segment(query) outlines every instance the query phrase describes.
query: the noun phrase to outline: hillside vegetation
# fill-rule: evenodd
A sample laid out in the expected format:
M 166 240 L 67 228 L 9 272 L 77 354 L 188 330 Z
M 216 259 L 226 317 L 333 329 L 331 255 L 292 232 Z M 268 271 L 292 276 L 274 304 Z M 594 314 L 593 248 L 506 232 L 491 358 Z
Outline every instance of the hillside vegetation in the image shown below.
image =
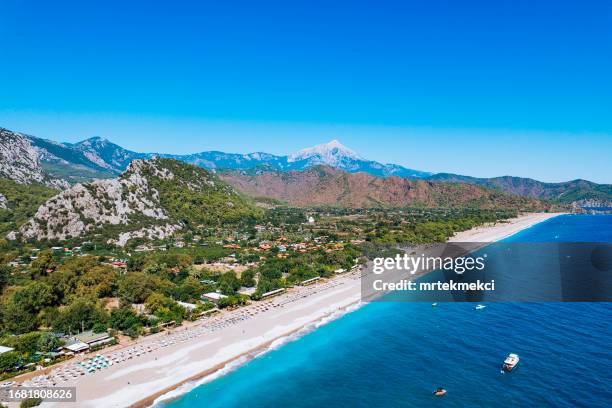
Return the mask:
M 210 225 L 222 225 L 226 223 L 235 223 L 244 221 L 250 218 L 260 218 L 264 212 L 260 209 L 255 208 L 251 200 L 239 194 L 231 187 L 209 171 L 171 159 L 160 159 L 155 160 L 159 165 L 174 175 L 174 177 L 155 177 L 157 169 L 153 167 L 145 167 L 141 174 L 149 180 L 151 186 L 158 191 L 161 205 L 168 213 L 171 219 L 182 223 L 187 227 L 201 224 Z
M 580 203 L 585 204 L 589 201 L 595 201 L 604 205 L 612 203 L 612 185 L 598 184 L 580 179 L 566 182 L 556 183 L 546 183 L 527 178 L 513 177 L 509 176 L 490 178 L 478 178 L 446 173 L 440 173 L 426 178 L 429 180 L 439 182 L 445 182 L 466 183 L 478 185 L 521 196 L 548 200 L 557 203 L 563 204 Z
M 163 239 L 173 235 L 176 231 L 201 225 L 215 226 L 237 222 L 261 216 L 262 210 L 258 208 L 248 199 L 242 196 L 212 173 L 200 168 L 170 159 L 155 158 L 150 160 L 134 160 L 127 171 L 117 179 L 98 180 L 90 183 L 78 184 L 52 197 L 39 207 L 33 217 L 20 227 L 18 233 L 12 233 L 9 237 L 13 239 L 20 237 L 26 240 L 45 240 L 57 242 L 80 237 L 100 235 L 119 245 L 124 245 L 133 238 Z
M 364 173 L 347 173 L 337 169 L 325 166 L 316 166 L 304 171 L 280 172 L 262 172 L 257 174 L 238 172 L 224 172 L 221 178 L 241 191 L 252 196 L 265 196 L 284 201 L 296 206 L 315 206 L 326 205 L 357 208 L 390 207 L 401 207 L 412 206 L 432 208 L 436 207 L 451 208 L 505 208 L 532 211 L 545 211 L 551 209 L 551 205 L 536 199 L 506 194 L 497 190 L 464 183 L 448 183 L 413 180 L 397 177 L 380 178 Z
M 58 191 L 38 183 L 27 185 L 20 184 L 12 180 L 0 178 L 0 218 L 0 234 L 4 235 L 9 231 L 13 230 L 24 223 L 34 215 L 39 206 L 49 198 L 57 193 Z

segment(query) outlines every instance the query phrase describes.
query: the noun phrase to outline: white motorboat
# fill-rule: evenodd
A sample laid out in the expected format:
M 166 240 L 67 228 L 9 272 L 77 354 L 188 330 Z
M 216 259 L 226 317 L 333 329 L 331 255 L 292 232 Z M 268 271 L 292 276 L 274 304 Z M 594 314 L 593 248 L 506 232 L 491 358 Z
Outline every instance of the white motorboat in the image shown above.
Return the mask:
M 519 363 L 520 359 L 518 355 L 513 353 L 512 353 L 508 355 L 508 356 L 504 361 L 502 367 L 504 371 L 509 372 L 513 371 L 515 368 Z

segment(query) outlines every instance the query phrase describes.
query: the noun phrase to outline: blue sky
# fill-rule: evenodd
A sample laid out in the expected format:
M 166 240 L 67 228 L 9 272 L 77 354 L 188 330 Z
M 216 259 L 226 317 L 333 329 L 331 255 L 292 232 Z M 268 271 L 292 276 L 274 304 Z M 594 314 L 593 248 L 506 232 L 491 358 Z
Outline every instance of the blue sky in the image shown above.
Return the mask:
M 553 181 L 581 178 L 612 183 L 612 19 L 612 3 L 604 1 L 509 1 L 297 2 L 158 2 L 58 2 L 3 0 L 0 4 L 0 126 L 57 140 L 74 141 L 98 134 L 133 150 L 182 153 L 213 149 L 236 152 L 264 151 L 282 154 L 336 138 L 366 157 L 428 171 L 446 171 L 477 176 L 515 175 Z

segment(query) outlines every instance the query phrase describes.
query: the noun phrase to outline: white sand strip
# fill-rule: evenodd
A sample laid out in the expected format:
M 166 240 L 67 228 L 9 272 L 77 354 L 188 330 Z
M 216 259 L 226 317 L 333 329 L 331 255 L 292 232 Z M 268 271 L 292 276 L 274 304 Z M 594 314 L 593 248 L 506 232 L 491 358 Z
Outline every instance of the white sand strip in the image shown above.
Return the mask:
M 506 238 L 520 231 L 539 223 L 564 214 L 562 213 L 528 213 L 507 221 L 482 226 L 458 233 L 448 241 L 451 242 L 495 242 Z

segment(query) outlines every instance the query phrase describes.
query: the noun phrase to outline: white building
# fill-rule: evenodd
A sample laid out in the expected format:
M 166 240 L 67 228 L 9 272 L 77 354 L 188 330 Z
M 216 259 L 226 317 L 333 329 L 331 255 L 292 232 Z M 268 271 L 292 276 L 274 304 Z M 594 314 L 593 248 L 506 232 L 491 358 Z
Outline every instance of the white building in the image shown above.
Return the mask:
M 177 301 L 177 304 L 190 311 L 192 311 L 197 308 L 197 305 L 195 304 L 179 301 Z
M 14 351 L 14 348 L 7 347 L 3 346 L 0 346 L 0 354 L 2 354 Z
M 256 292 L 256 288 L 254 287 L 241 287 L 238 293 L 242 295 L 251 296 Z

